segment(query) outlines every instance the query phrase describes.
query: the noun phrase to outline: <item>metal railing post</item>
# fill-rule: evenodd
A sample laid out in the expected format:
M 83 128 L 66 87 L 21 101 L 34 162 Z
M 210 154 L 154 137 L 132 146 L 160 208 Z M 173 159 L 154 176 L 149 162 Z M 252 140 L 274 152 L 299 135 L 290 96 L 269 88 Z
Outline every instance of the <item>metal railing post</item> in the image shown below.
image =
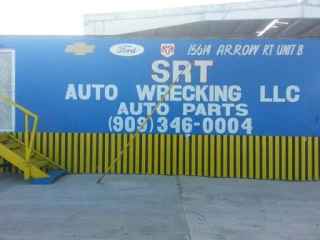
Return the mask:
M 29 118 L 28 114 L 25 114 L 25 158 L 26 162 L 29 162 L 28 150 L 29 148 Z
M 36 117 L 38 116 L 34 117 L 34 122 L 31 134 L 31 138 L 29 144 L 29 152 L 28 150 L 29 156 L 28 156 L 30 160 L 30 157 L 34 144 L 35 139 L 36 131 L 38 124 L 38 117 Z

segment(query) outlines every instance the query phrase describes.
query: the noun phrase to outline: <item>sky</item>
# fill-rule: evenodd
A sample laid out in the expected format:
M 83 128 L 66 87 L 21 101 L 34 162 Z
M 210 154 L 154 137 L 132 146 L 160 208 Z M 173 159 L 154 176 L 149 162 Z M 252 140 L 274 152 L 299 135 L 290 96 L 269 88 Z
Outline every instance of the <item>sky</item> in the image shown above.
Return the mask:
M 127 12 L 125 11 L 153 10 L 167 8 L 202 5 L 236 2 L 247 2 L 251 0 L 158 0 L 160 1 L 152 0 L 0 0 L 1 9 L 0 14 L 0 35 L 83 35 L 83 14 L 98 13 Z

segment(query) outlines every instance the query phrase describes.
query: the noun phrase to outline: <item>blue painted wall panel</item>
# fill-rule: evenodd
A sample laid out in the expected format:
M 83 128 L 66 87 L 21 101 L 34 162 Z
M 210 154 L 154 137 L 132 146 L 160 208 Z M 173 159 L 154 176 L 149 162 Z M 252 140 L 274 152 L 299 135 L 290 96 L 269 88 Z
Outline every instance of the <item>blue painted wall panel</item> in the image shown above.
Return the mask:
M 137 115 L 129 109 L 132 102 L 135 111 L 140 103 L 149 106 L 149 111 L 157 102 L 157 93 L 150 95 L 151 99 L 139 99 L 137 88 L 146 86 L 150 89 L 168 86 L 173 82 L 173 66 L 188 60 L 191 64 L 190 82 L 185 82 L 185 78 L 182 74 L 171 95 L 171 100 L 164 100 L 163 115 L 155 114 L 142 132 L 149 133 L 212 134 L 314 136 L 319 136 L 320 130 L 320 83 L 320 40 L 274 39 L 249 40 L 235 39 L 205 40 L 183 39 L 117 39 L 74 37 L 0 37 L 0 48 L 10 48 L 16 50 L 16 101 L 40 116 L 39 132 L 97 132 L 134 133 L 147 115 L 147 106 Z M 145 49 L 141 54 L 133 56 L 121 56 L 113 54 L 110 50 L 113 45 L 126 43 L 135 44 Z M 82 56 L 65 52 L 66 46 L 84 42 L 95 47 L 93 52 Z M 97 97 L 91 84 L 101 84 L 118 89 L 118 93 L 114 100 L 106 100 L 104 87 L 100 89 L 100 101 Z M 210 99 L 210 90 L 222 88 L 227 88 L 227 93 L 222 94 L 222 99 Z M 161 44 L 174 44 L 173 56 L 161 55 Z M 81 100 L 79 88 L 81 84 L 85 88 L 90 84 L 91 94 L 88 100 Z M 23 115 L 17 111 L 16 120 L 16 131 L 24 131 Z M 257 47 L 256 54 L 240 55 L 233 50 L 245 51 L 247 47 Z M 156 82 L 151 76 L 163 77 L 164 70 L 168 71 L 170 78 L 165 82 Z M 199 54 L 191 55 L 194 44 Z M 286 46 L 288 55 L 279 50 Z M 159 70 L 151 68 L 159 63 L 163 63 L 158 66 Z M 201 68 L 194 64 L 200 64 L 199 60 L 203 60 Z M 178 69 L 183 70 L 185 66 L 181 65 Z M 203 77 L 200 83 L 200 71 Z M 134 50 L 133 44 L 129 49 Z M 209 65 L 213 60 L 213 66 Z M 76 91 L 72 91 L 73 86 Z

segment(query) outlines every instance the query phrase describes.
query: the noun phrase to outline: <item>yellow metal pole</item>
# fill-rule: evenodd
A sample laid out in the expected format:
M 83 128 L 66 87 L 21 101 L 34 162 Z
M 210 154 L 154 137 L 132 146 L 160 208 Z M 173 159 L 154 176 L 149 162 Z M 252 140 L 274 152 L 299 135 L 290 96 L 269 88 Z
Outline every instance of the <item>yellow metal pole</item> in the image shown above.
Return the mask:
M 136 137 L 140 132 L 148 121 L 152 116 L 159 106 L 164 100 L 169 93 L 173 87 L 178 81 L 181 74 L 183 74 L 185 70 L 190 65 L 190 61 L 186 66 L 184 70 L 180 73 L 162 97 L 154 108 L 149 115 L 142 124 L 139 128 L 134 135 L 126 145 L 117 157 L 111 164 L 103 175 L 97 182 L 98 184 L 110 170 L 116 162 L 120 159 L 123 154 L 131 144 Z
M 24 180 L 29 180 L 30 178 L 30 170 L 29 155 L 28 151 L 29 147 L 29 118 L 28 114 L 25 114 L 25 161 L 24 176 Z
M 26 113 L 25 115 L 25 160 L 27 163 L 29 159 L 28 158 L 29 141 L 29 117 Z
M 35 117 L 33 126 L 32 130 L 31 137 L 28 147 L 27 154 L 28 152 L 27 158 L 28 156 L 28 162 L 30 159 L 31 154 L 34 144 L 35 137 L 36 135 L 36 131 L 38 123 L 38 117 Z

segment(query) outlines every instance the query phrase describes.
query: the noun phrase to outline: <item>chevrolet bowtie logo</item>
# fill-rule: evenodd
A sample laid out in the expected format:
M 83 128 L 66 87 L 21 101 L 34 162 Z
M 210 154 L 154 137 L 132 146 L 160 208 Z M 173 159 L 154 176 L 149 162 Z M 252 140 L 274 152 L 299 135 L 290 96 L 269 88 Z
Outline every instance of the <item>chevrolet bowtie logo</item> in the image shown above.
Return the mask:
M 75 55 L 85 55 L 93 52 L 95 48 L 95 46 L 93 45 L 86 45 L 86 43 L 76 43 L 73 45 L 68 45 L 65 50 L 66 53 L 73 53 Z

